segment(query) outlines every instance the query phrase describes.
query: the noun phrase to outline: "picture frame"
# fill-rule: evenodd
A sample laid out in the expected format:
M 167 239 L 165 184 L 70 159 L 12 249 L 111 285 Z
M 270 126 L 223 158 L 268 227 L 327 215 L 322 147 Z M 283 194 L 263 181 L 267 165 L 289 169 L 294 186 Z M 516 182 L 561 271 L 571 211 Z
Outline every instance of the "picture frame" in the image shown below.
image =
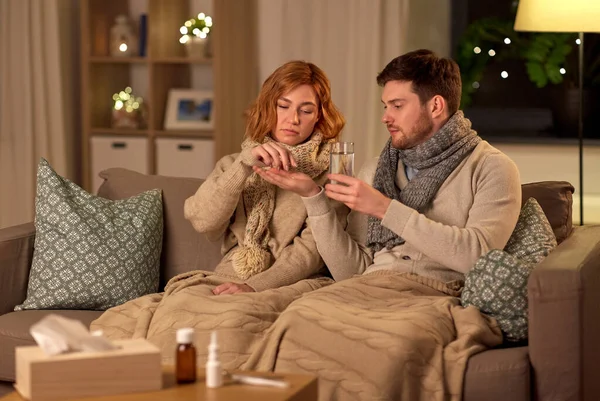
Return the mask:
M 214 128 L 214 95 L 212 91 L 208 90 L 184 89 L 174 89 L 169 90 L 165 112 L 165 117 L 164 128 L 167 130 L 210 130 Z

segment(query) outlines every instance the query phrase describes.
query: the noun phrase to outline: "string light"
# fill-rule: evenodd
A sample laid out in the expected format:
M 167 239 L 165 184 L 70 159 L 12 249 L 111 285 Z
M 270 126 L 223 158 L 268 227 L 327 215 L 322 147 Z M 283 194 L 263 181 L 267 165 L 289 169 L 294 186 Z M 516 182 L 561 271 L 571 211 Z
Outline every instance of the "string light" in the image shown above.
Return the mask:
M 566 74 L 566 69 L 564 68 L 560 68 L 559 72 L 563 75 Z
M 132 87 L 126 87 L 123 91 L 113 94 L 112 98 L 114 101 L 114 106 L 113 106 L 115 110 L 120 110 L 124 108 L 126 112 L 131 112 L 140 108 L 140 106 L 143 102 L 143 99 L 132 94 Z
M 481 48 L 479 47 L 475 47 L 473 50 L 475 54 L 477 54 L 481 53 Z
M 479 82 L 475 81 L 474 83 L 473 81 L 472 87 L 475 89 L 479 89 L 480 87 L 480 86 Z
M 506 79 L 508 76 L 508 75 L 507 71 L 502 71 L 501 74 L 500 74 L 502 78 Z
M 579 38 L 575 40 L 576 44 L 579 45 L 581 44 L 581 40 Z
M 493 57 L 494 56 L 496 55 L 496 52 L 492 49 L 491 48 L 488 52 L 489 56 Z
M 190 40 L 190 36 L 192 36 L 203 39 L 207 38 L 210 32 L 211 28 L 213 24 L 212 18 L 204 13 L 200 13 L 197 15 L 197 19 L 193 18 L 185 22 L 183 26 L 181 26 L 179 30 L 182 35 L 179 40 L 180 43 L 185 44 Z
M 507 45 L 511 43 L 511 39 L 507 37 L 507 38 L 504 39 L 504 43 L 507 44 Z

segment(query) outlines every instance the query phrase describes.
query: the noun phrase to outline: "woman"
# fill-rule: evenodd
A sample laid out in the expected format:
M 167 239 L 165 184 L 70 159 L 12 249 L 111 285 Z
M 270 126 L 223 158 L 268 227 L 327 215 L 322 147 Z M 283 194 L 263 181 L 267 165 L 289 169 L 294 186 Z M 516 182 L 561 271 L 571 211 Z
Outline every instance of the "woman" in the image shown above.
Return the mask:
M 214 271 L 192 271 L 172 278 L 162 294 L 151 294 L 110 309 L 92 324 L 91 329 L 100 329 L 110 338 L 146 338 L 161 348 L 164 363 L 173 363 L 176 329 L 184 327 L 195 327 L 198 362 L 202 364 L 205 359 L 210 332 L 218 328 L 222 363 L 226 369 L 237 369 L 245 362 L 251 347 L 289 304 L 304 293 L 332 284 L 332 280 L 324 275 L 326 269 L 307 223 L 307 213 L 301 197 L 293 192 L 281 189 L 261 178 L 253 169 L 278 169 L 301 172 L 306 179 L 324 185 L 329 164 L 329 143 L 337 139 L 344 124 L 344 119 L 331 100 L 330 85 L 323 71 L 313 64 L 301 61 L 292 61 L 281 66 L 265 81 L 257 99 L 247 112 L 246 134 L 239 153 L 223 157 L 194 195 L 186 200 L 183 213 L 197 231 L 206 233 L 210 239 L 222 241 L 223 258 Z
M 306 217 L 300 197 L 278 189 L 253 172 L 253 167 L 300 171 L 321 185 L 325 182 L 329 163 L 329 143 L 337 138 L 344 124 L 344 119 L 331 100 L 329 82 L 323 71 L 313 64 L 300 61 L 292 61 L 281 66 L 266 80 L 256 102 L 248 111 L 245 139 L 241 152 L 222 158 L 194 196 L 185 201 L 184 214 L 197 231 L 206 233 L 210 239 L 223 238 L 224 258 L 215 270 L 217 274 L 242 280 L 218 285 L 213 292 L 218 295 L 257 291 L 288 285 L 316 274 L 324 267 L 306 223 Z

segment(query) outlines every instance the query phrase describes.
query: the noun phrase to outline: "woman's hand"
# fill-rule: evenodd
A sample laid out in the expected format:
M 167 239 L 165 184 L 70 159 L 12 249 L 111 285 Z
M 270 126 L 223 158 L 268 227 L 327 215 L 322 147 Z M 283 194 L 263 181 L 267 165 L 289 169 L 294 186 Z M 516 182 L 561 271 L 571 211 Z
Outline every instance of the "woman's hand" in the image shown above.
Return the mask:
M 299 172 L 292 172 L 274 169 L 264 169 L 254 166 L 253 170 L 266 181 L 283 189 L 291 191 L 303 197 L 309 197 L 318 194 L 321 190 L 319 186 L 306 174 Z
M 296 162 L 288 150 L 282 147 L 275 142 L 269 142 L 257 146 L 251 149 L 252 155 L 267 166 L 269 166 L 278 169 L 282 168 L 287 171 L 289 170 L 290 166 L 297 167 Z
M 240 284 L 228 282 L 220 285 L 213 289 L 213 294 L 216 295 L 233 294 L 245 292 L 256 292 L 253 288 L 246 284 Z

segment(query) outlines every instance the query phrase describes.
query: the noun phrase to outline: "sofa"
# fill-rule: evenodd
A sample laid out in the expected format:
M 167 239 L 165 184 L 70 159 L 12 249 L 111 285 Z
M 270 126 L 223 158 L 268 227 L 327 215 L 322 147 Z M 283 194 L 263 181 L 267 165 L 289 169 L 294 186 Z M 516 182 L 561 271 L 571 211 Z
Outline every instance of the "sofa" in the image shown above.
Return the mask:
M 484 400 L 596 400 L 600 391 L 600 381 L 597 377 L 595 364 L 600 360 L 600 226 L 571 227 L 573 187 L 568 182 L 548 181 L 523 185 L 523 200 L 533 197 L 537 199 L 547 216 L 559 243 L 558 247 L 533 271 L 528 281 L 529 313 L 529 340 L 525 343 L 509 344 L 477 354 L 469 360 L 465 376 L 463 399 L 467 401 Z M 212 270 L 220 259 L 219 243 L 210 243 L 203 235 L 196 232 L 183 216 L 183 201 L 195 192 L 202 180 L 194 178 L 168 177 L 146 175 L 119 168 L 102 171 L 103 183 L 97 192 L 99 196 L 114 200 L 127 198 L 149 189 L 160 188 L 163 192 L 164 233 L 161 260 L 161 289 L 170 277 L 183 272 L 196 269 Z M 26 297 L 29 271 L 32 261 L 35 233 L 33 222 L 0 230 L 0 395 L 10 390 L 15 377 L 14 366 L 14 347 L 34 343 L 28 331 L 30 326 L 49 313 L 56 313 L 79 320 L 88 325 L 103 312 L 98 311 L 76 310 L 37 310 L 13 311 Z

